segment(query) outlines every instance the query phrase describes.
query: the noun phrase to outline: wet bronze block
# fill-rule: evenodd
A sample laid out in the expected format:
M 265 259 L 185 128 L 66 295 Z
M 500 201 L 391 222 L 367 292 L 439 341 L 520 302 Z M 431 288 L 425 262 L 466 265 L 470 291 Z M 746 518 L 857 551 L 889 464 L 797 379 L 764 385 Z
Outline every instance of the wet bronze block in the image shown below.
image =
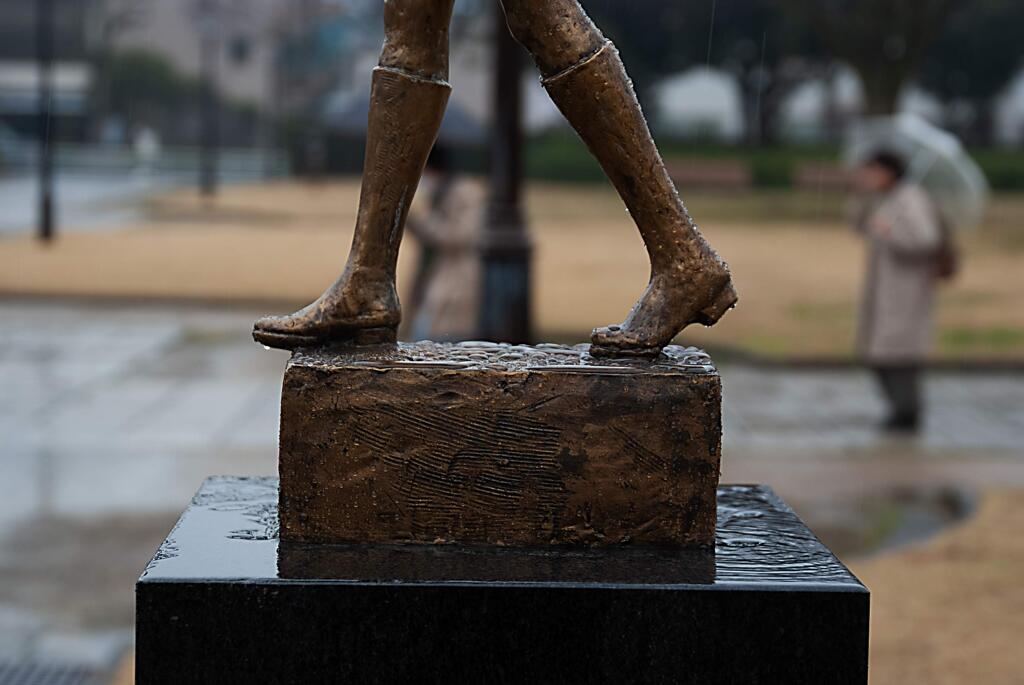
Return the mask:
M 288 363 L 283 386 L 280 449 L 280 514 L 282 539 L 323 542 L 433 542 L 519 546 L 636 544 L 678 547 L 713 546 L 720 453 L 720 379 L 708 356 L 695 349 L 670 347 L 656 360 L 612 360 L 591 358 L 586 347 L 415 343 L 390 347 L 299 350 Z

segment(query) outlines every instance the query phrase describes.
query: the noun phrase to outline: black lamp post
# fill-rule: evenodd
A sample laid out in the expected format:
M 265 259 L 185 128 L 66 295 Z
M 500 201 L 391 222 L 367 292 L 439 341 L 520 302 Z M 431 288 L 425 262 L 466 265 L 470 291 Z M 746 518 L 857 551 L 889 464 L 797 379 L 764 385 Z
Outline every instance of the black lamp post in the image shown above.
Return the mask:
M 483 277 L 479 332 L 481 339 L 518 343 L 530 342 L 532 338 L 531 299 L 531 267 L 532 247 L 522 206 L 522 93 L 521 80 L 522 50 L 508 31 L 502 12 L 498 10 L 495 15 L 495 75 L 493 87 L 493 128 L 490 153 L 490 190 L 481 247 L 482 255 Z
M 218 101 L 216 89 L 216 76 L 219 51 L 220 15 L 216 0 L 200 0 L 196 19 L 198 24 L 200 44 L 200 80 L 201 114 L 200 171 L 199 177 L 200 193 L 206 197 L 212 197 L 217 192 L 218 176 L 219 121 Z
M 52 81 L 54 13 L 53 0 L 36 0 L 36 42 L 38 66 L 38 168 L 39 189 L 38 238 L 46 243 L 55 237 L 53 174 L 54 161 L 53 157 L 52 104 L 53 86 Z

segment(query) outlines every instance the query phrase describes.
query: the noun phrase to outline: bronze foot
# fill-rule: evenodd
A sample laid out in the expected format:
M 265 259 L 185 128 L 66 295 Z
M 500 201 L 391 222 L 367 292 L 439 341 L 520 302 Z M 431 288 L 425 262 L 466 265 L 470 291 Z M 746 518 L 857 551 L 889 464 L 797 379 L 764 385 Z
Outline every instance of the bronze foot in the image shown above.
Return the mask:
M 285 349 L 334 343 L 373 344 L 394 343 L 402 309 L 395 289 L 396 265 L 406 217 L 428 154 L 436 138 L 450 90 L 448 83 L 389 67 L 379 67 L 374 73 L 365 167 L 356 229 L 347 267 L 341 277 L 312 304 L 291 315 L 262 318 L 254 324 L 253 338 L 266 346 Z
M 316 347 L 333 343 L 352 344 L 362 346 L 384 344 L 394 344 L 397 340 L 397 326 L 388 328 L 340 329 L 330 337 L 307 336 L 288 333 L 276 333 L 265 330 L 254 329 L 253 334 L 254 340 L 268 347 L 287 350 L 294 350 L 305 347 Z
M 270 347 L 293 350 L 297 348 L 333 343 L 378 344 L 395 342 L 397 327 L 401 318 L 401 310 L 393 281 L 382 275 L 369 276 L 359 271 L 346 270 L 342 277 L 317 300 L 299 311 L 287 316 L 270 316 L 259 319 L 254 325 L 253 336 L 256 341 Z
M 621 195 L 645 242 L 651 260 L 652 276 L 647 288 L 622 325 L 594 330 L 592 354 L 654 356 L 686 326 L 692 323 L 713 324 L 738 301 L 726 265 L 704 239 L 686 210 L 656 148 L 618 53 L 610 43 L 605 44 L 573 65 L 542 80 L 548 92 L 594 154 Z
M 652 278 L 646 290 L 622 324 L 595 329 L 592 335 L 591 354 L 595 356 L 657 356 L 685 326 L 696 323 L 711 326 L 737 303 L 737 295 L 726 272 L 724 283 L 721 277 L 711 280 L 719 285 L 697 290 L 693 284 L 658 275 Z M 694 298 L 695 290 L 701 294 Z

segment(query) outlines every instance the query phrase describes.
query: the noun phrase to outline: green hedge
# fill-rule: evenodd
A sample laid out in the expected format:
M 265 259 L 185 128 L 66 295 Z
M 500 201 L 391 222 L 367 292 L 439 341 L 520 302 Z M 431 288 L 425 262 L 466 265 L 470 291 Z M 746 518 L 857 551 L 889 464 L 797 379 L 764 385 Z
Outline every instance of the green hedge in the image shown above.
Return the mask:
M 1024 190 L 1024 150 L 1007 150 L 972 150 L 972 155 L 979 165 L 993 188 L 1002 191 L 1017 191 Z
M 795 171 L 802 163 L 815 162 L 833 163 L 839 160 L 839 147 L 827 145 L 808 145 L 753 148 L 698 142 L 668 140 L 659 142 L 665 158 L 698 158 L 743 160 L 750 164 L 753 186 L 763 188 L 785 188 L 793 185 Z M 581 141 L 570 132 L 557 132 L 529 140 L 527 145 L 526 158 L 526 174 L 531 179 L 586 183 L 601 181 L 604 175 Z M 982 169 L 994 189 L 1002 191 L 1024 190 L 1024 150 L 972 150 L 972 155 Z
M 836 158 L 837 152 L 835 148 L 808 146 L 752 149 L 698 142 L 694 143 L 669 140 L 660 142 L 661 153 L 667 158 L 686 158 L 731 159 L 743 160 L 750 164 L 753 182 L 756 187 L 774 188 L 792 186 L 794 171 L 801 162 L 830 160 Z M 559 132 L 532 139 L 527 143 L 526 172 L 531 179 L 586 183 L 604 180 L 604 175 L 581 141 L 569 132 Z
M 588 183 L 601 181 L 605 178 L 602 170 L 581 141 L 570 133 L 549 135 L 528 141 L 525 156 L 525 172 L 528 178 L 539 180 Z

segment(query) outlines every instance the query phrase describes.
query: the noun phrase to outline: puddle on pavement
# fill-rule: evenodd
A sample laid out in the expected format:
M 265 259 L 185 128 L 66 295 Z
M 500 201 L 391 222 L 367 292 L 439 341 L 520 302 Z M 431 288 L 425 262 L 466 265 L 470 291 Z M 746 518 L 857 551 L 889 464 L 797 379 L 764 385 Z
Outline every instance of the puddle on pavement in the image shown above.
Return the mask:
M 967 519 L 976 508 L 977 498 L 967 490 L 955 487 L 904 488 L 900 487 L 865 496 L 817 501 L 797 501 L 792 504 L 797 512 L 825 544 L 842 559 L 870 556 L 890 551 L 905 545 L 923 541 Z

